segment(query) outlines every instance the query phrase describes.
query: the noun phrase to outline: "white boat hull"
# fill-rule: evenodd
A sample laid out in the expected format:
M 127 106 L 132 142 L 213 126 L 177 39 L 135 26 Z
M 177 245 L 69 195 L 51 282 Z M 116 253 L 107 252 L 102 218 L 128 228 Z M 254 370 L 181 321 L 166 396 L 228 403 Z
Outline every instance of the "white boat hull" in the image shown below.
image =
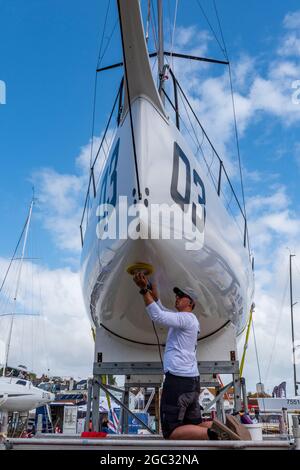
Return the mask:
M 129 206 L 137 200 L 137 182 L 132 147 L 129 117 L 128 112 L 119 128 L 103 171 L 89 217 L 82 253 L 82 285 L 86 307 L 94 324 L 103 327 L 117 338 L 124 339 L 132 344 L 157 344 L 152 325 L 145 311 L 143 301 L 126 270 L 128 266 L 137 262 L 144 262 L 153 265 L 155 272 L 154 277 L 160 290 L 162 302 L 169 308 L 174 308 L 173 286 L 190 286 L 197 292 L 198 300 L 195 311 L 201 323 L 201 339 L 213 334 L 232 321 L 238 335 L 244 328 L 252 301 L 253 293 L 253 275 L 248 251 L 243 242 L 243 234 L 238 229 L 235 222 L 224 206 L 208 173 L 203 159 L 194 156 L 177 128 L 164 117 L 147 97 L 139 97 L 132 104 L 137 161 L 137 167 L 142 198 L 141 203 L 149 208 L 154 204 L 180 205 L 179 201 L 189 193 L 189 203 L 195 202 L 200 210 L 200 219 L 206 220 L 202 227 L 202 247 L 197 250 L 186 250 L 187 239 L 153 239 L 100 240 L 97 236 L 97 208 L 101 202 L 114 202 L 117 212 L 121 212 L 118 203 L 120 196 L 127 196 Z M 142 234 L 156 228 L 142 214 L 139 221 Z M 158 330 L 161 343 L 166 339 L 166 330 L 162 328 Z M 174 237 L 174 227 L 170 224 L 171 233 Z
M 32 410 L 38 407 L 54 401 L 54 394 L 45 391 L 33 386 L 31 382 L 16 378 L 0 377 L 0 411 L 9 412 L 23 412 Z M 24 384 L 18 384 L 18 382 L 22 382 Z

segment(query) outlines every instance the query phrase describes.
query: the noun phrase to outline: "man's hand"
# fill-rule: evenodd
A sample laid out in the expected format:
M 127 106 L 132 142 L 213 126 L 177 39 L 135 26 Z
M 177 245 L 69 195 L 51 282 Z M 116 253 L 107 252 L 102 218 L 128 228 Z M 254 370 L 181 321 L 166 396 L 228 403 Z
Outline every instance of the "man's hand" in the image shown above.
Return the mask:
M 152 282 L 151 285 L 151 291 L 153 299 L 156 301 L 159 299 L 159 295 L 156 283 Z
M 133 279 L 137 286 L 141 289 L 147 289 L 149 283 L 148 279 L 143 273 L 139 272 L 140 273 L 136 273 L 133 277 Z M 146 291 L 146 292 L 143 297 L 144 299 L 145 305 L 147 306 L 156 301 L 158 299 L 155 299 L 153 291 L 155 292 L 155 296 L 157 294 L 157 290 L 155 285 L 154 284 L 154 289 L 152 284 L 151 290 Z
M 148 280 L 146 276 L 143 273 L 139 272 L 134 275 L 133 279 L 137 286 L 141 289 L 146 289 L 148 284 Z

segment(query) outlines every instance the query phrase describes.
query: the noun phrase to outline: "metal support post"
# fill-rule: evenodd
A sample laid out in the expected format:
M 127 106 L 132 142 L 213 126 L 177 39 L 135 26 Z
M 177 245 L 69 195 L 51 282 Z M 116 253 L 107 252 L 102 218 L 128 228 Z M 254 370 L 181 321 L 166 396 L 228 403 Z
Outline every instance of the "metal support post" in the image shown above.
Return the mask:
M 299 422 L 299 418 L 298 416 L 294 416 L 292 417 L 293 421 L 293 434 L 295 442 L 295 448 L 296 450 L 300 450 L 300 431 Z
M 217 386 L 216 389 L 216 395 L 217 399 L 216 404 L 216 410 L 217 418 L 222 422 L 224 422 L 224 399 L 223 401 L 224 394 L 220 393 L 220 386 Z
M 160 431 L 160 389 L 159 387 L 155 387 L 155 429 L 158 434 Z
M 98 432 L 100 428 L 99 424 L 100 424 L 99 406 L 100 398 L 100 391 L 101 377 L 99 376 L 94 376 L 93 380 L 92 397 L 92 431 L 97 432 Z
M 109 395 L 120 407 L 124 408 L 128 416 L 129 414 L 133 416 L 135 416 L 134 417 L 139 424 L 140 424 L 150 432 L 153 433 L 151 429 L 137 416 L 133 413 L 125 403 L 126 402 L 126 398 L 124 396 L 124 402 L 122 403 L 118 398 L 114 396 L 104 384 L 101 384 L 101 388 L 103 389 L 105 393 Z M 129 392 L 129 388 L 127 384 L 127 389 Z M 127 427 L 128 425 L 128 418 L 127 420 Z M 125 430 L 126 428 L 126 422 L 125 424 Z
M 125 387 L 124 400 L 123 402 L 126 407 L 129 408 L 129 396 L 130 386 L 127 386 L 129 385 L 125 383 Z M 127 411 L 124 407 L 124 414 L 123 429 L 125 434 L 128 434 L 128 422 L 129 416 Z
M 91 416 L 91 412 L 92 394 L 92 381 L 90 378 L 88 381 L 88 389 L 87 402 L 87 406 L 85 424 L 85 431 L 87 432 L 89 431 L 89 427 Z
M 125 411 L 124 407 L 121 407 L 120 412 L 120 417 L 119 424 L 120 430 L 122 434 L 124 433 L 124 429 L 125 415 Z M 122 394 L 122 403 L 124 403 L 125 397 L 125 392 L 123 389 Z
M 243 376 L 240 380 L 241 384 L 243 400 L 243 408 L 245 413 L 248 413 L 249 411 L 248 404 L 248 400 L 246 388 L 246 382 L 244 377 Z
M 239 373 L 235 373 L 237 374 L 233 374 L 233 378 L 234 396 L 234 413 L 236 413 L 240 412 L 242 408 L 241 397 L 241 383 Z

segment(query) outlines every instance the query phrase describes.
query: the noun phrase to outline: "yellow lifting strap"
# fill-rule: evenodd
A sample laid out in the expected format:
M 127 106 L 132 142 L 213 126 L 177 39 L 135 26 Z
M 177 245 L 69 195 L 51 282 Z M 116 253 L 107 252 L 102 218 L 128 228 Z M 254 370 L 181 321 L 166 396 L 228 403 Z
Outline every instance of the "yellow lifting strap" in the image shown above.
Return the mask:
M 108 385 L 108 376 L 106 375 L 101 375 L 101 381 L 103 385 Z M 105 394 L 106 396 L 108 407 L 110 412 L 112 412 L 111 404 L 111 400 L 110 395 L 108 395 L 107 393 Z
M 96 336 L 95 329 L 92 325 L 91 330 L 92 336 L 93 338 L 94 343 L 95 341 Z
M 251 306 L 249 319 L 247 329 L 245 341 L 243 351 L 243 353 L 240 366 L 240 376 L 242 377 L 244 366 L 246 353 L 248 346 L 250 331 L 251 326 L 253 317 L 254 307 L 255 309 L 255 305 L 254 302 Z

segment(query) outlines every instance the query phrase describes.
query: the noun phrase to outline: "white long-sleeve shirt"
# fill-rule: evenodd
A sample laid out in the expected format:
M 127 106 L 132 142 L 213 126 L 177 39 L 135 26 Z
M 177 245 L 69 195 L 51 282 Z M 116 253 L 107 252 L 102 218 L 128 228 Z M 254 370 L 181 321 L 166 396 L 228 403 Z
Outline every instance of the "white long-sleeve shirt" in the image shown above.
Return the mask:
M 191 312 L 181 312 L 168 310 L 163 307 L 160 301 L 152 303 L 146 307 L 147 312 L 152 321 L 161 325 L 169 327 L 166 343 L 164 357 L 164 372 L 169 372 L 175 375 L 186 377 L 194 377 L 199 375 L 196 356 L 197 342 L 197 338 L 200 331 L 200 325 L 195 315 Z

